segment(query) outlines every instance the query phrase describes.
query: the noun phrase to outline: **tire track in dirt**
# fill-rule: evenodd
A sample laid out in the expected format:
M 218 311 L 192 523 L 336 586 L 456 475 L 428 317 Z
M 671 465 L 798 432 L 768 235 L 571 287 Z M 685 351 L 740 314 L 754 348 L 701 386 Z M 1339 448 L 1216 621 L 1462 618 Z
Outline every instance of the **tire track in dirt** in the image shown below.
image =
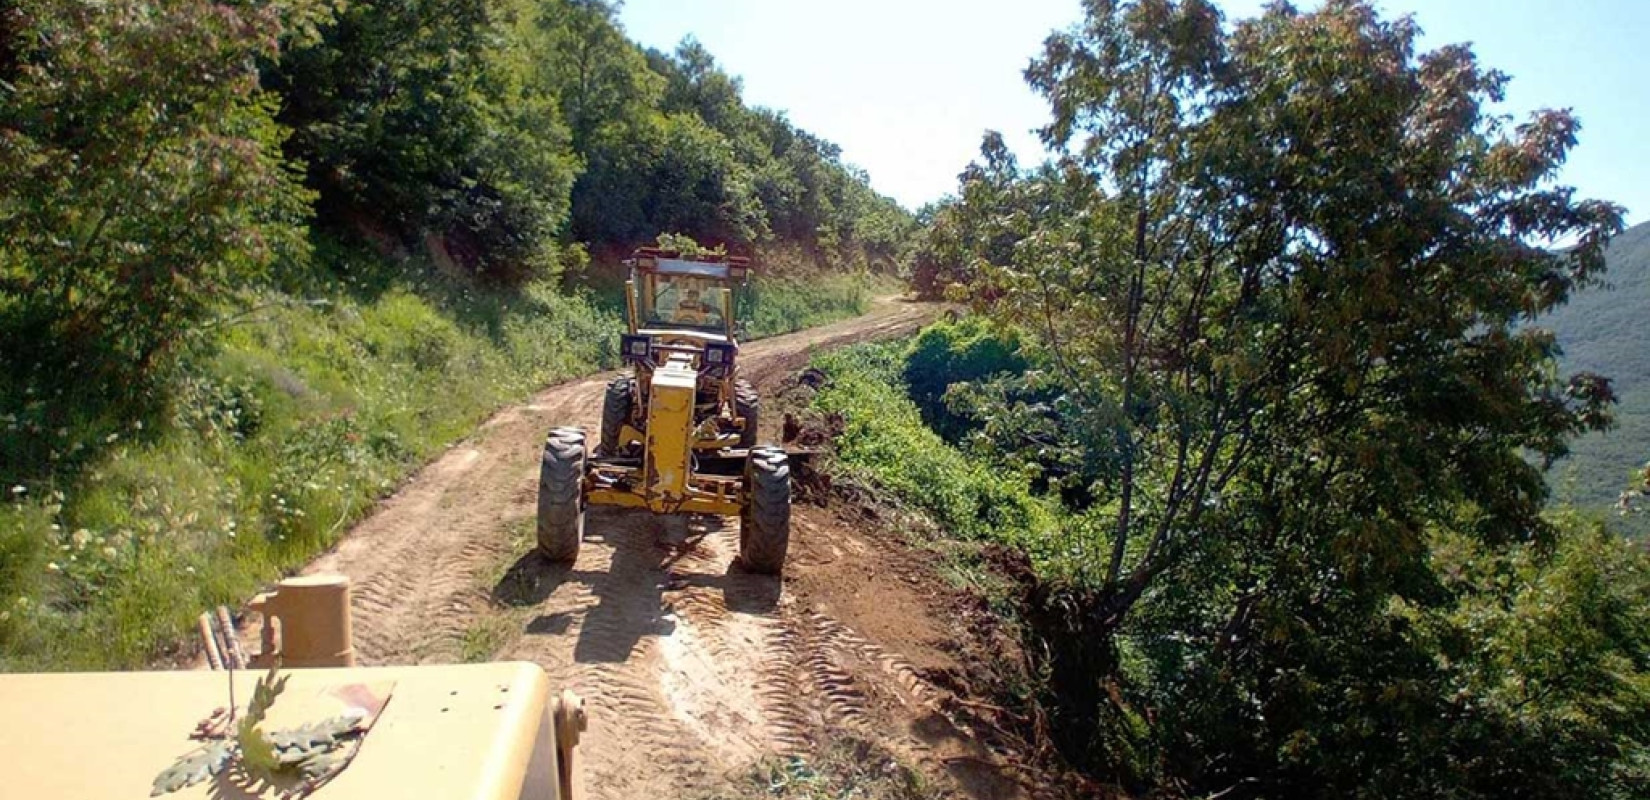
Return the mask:
M 562 384 L 492 416 L 474 434 L 423 469 L 305 572 L 339 572 L 352 577 L 356 652 L 362 665 L 455 661 L 467 632 L 504 614 L 527 621 L 495 657 L 536 661 L 555 683 L 584 695 L 592 722 L 581 746 L 581 783 L 592 798 L 676 797 L 717 786 L 765 754 L 807 752 L 829 725 L 846 723 L 869 731 L 866 681 L 881 682 L 884 657 L 834 623 L 800 615 L 784 604 L 778 579 L 744 573 L 736 567 L 738 520 L 703 519 L 685 529 L 642 513 L 592 508 L 579 558 L 573 566 L 544 564 L 534 553 L 521 554 L 494 587 L 486 585 L 500 564 L 510 562 L 511 528 L 532 523 L 541 442 L 552 427 L 571 425 L 596 430 L 607 373 Z M 935 307 L 883 300 L 865 317 L 746 345 L 741 352 L 742 372 L 769 396 L 783 378 L 802 368 L 813 350 L 912 332 L 937 312 Z M 778 441 L 779 415 L 770 411 L 762 420 L 762 441 Z M 815 510 L 797 508 L 804 522 Z M 909 679 L 895 669 L 900 686 Z

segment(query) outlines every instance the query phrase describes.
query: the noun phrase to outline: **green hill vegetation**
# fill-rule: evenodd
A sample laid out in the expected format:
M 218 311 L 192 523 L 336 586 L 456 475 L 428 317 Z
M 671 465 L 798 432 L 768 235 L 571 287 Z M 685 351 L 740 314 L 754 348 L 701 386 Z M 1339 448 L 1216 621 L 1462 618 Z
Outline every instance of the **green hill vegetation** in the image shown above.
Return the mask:
M 0 553 L 0 669 L 134 667 L 168 655 L 199 609 L 237 600 L 326 547 L 390 488 L 497 407 L 548 383 L 614 364 L 618 321 L 618 257 L 667 233 L 757 256 L 752 335 L 767 335 L 865 311 L 872 292 L 902 267 L 913 219 L 844 162 L 835 146 L 740 98 L 740 84 L 691 39 L 671 54 L 637 47 L 615 23 L 615 4 L 588 0 L 407 0 L 338 4 L 301 0 L 110 0 L 21 0 L 0 5 Z
M 1608 265 L 1602 285 L 1574 293 L 1569 302 L 1537 322 L 1553 330 L 1564 353 L 1559 363 L 1565 371 L 1589 371 L 1610 377 L 1619 402 L 1615 410 L 1616 426 L 1609 431 L 1582 436 L 1572 443 L 1570 457 L 1557 463 L 1549 478 L 1555 485 L 1557 499 L 1591 511 L 1613 511 L 1621 492 L 1628 486 L 1632 473 L 1650 461 L 1650 347 L 1646 347 L 1647 316 L 1650 312 L 1650 223 L 1642 223 L 1615 237 L 1606 253 Z M 1640 536 L 1650 532 L 1650 518 L 1635 514 L 1611 523 Z

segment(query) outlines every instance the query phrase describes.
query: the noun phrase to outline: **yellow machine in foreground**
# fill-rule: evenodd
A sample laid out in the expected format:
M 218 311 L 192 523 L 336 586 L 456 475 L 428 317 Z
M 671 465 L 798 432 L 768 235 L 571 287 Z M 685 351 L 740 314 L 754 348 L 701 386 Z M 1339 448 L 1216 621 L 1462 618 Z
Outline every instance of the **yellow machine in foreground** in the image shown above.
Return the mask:
M 232 626 L 214 632 L 202 617 L 212 665 L 282 662 L 281 685 L 257 726 L 280 759 L 329 735 L 328 726 L 345 721 L 350 741 L 323 763 L 325 776 L 295 783 L 255 777 L 237 757 L 208 763 L 203 754 L 237 735 L 233 719 L 252 716 L 262 670 L 19 674 L 0 674 L 0 751 L 6 754 L 5 782 L 0 797 L 39 800 L 99 800 L 103 798 L 270 798 L 314 796 L 320 800 L 570 800 L 574 789 L 573 754 L 587 720 L 582 702 L 570 692 L 554 694 L 545 670 L 531 663 L 355 668 L 349 638 L 348 582 L 341 575 L 288 580 L 253 606 L 264 615 L 265 646 L 275 641 L 281 649 L 245 659 Z M 179 769 L 192 779 L 167 781 Z
M 645 247 L 627 262 L 633 271 L 626 287 L 628 333 L 621 338 L 622 357 L 632 372 L 615 379 L 607 388 L 599 440 L 593 454 L 588 454 L 583 430 L 558 427 L 547 438 L 542 462 L 538 511 L 539 549 L 552 560 L 574 561 L 582 538 L 585 506 L 591 504 L 647 509 L 657 514 L 740 515 L 740 560 L 752 571 L 777 575 L 782 569 L 789 540 L 790 494 L 788 457 L 781 448 L 756 446 L 759 399 L 753 387 L 739 377 L 734 293 L 745 284 L 750 264 L 740 257 L 690 255 Z

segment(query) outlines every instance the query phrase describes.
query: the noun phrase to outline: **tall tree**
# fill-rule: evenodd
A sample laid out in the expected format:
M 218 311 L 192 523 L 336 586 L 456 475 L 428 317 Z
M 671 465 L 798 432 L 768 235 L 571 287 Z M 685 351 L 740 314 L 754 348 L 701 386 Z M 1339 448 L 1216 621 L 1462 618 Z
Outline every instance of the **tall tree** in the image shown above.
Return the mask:
M 275 56 L 278 39 L 305 24 L 304 7 L 254 3 L 225 6 L 199 0 L 87 3 L 70 0 L 21 0 L 0 11 L 0 326 L 9 373 L 26 366 L 11 361 L 27 351 L 44 364 L 75 364 L 77 380 L 91 374 L 116 382 L 145 375 L 174 355 L 193 328 L 234 290 L 282 258 L 303 257 L 300 227 L 308 200 L 279 152 L 284 133 L 274 122 L 275 98 L 260 89 L 255 63 Z
M 513 280 L 554 267 L 554 241 L 566 218 L 575 165 L 566 130 L 555 110 L 554 88 L 527 71 L 538 54 L 524 52 L 520 17 L 531 12 L 507 3 L 482 0 L 386 0 L 344 6 L 310 41 L 285 49 L 264 75 L 266 85 L 282 97 L 281 121 L 294 129 L 288 155 L 307 164 L 309 184 L 319 193 L 320 219 L 335 227 L 375 229 L 417 243 L 426 233 L 440 236 L 465 265 L 485 276 Z
M 616 20 L 617 4 L 600 0 L 562 0 L 541 4 L 537 24 L 543 34 L 542 50 L 537 54 L 541 59 L 546 82 L 555 87 L 564 117 L 572 131 L 574 147 L 581 153 L 588 152 L 599 129 L 607 125 L 627 126 L 658 105 L 665 80 L 648 69 L 647 60 L 639 49 L 625 37 Z
M 1444 601 L 1428 562 L 1430 534 L 1445 529 L 1491 544 L 1551 541 L 1540 463 L 1563 454 L 1567 437 L 1608 423 L 1609 381 L 1597 376 L 1554 377 L 1552 336 L 1528 324 L 1602 269 L 1602 247 L 1622 223 L 1619 207 L 1579 198 L 1552 180 L 1574 143 L 1579 124 L 1566 111 L 1540 111 L 1516 126 L 1484 109 L 1500 99 L 1506 76 L 1480 67 L 1464 45 L 1417 54 L 1412 20 L 1383 20 L 1363 1 L 1331 0 L 1314 13 L 1275 3 L 1260 17 L 1229 26 L 1206 0 L 1088 0 L 1080 27 L 1051 37 L 1026 75 L 1054 112 L 1043 139 L 1063 154 L 1056 167 L 1003 184 L 999 169 L 975 173 L 1003 212 L 972 234 L 993 260 L 975 289 L 983 311 L 1019 328 L 1047 370 L 1033 374 L 1089 465 L 1095 506 L 1109 519 L 1099 543 L 1105 555 L 1049 609 L 1077 634 L 1054 665 L 1056 685 L 1081 709 L 1106 703 L 1096 676 L 1118 673 L 1117 636 L 1125 633 L 1177 687 L 1169 727 L 1206 744 L 1182 748 L 1183 763 L 1228 754 L 1191 770 L 1211 791 L 1241 784 L 1258 752 L 1287 763 L 1290 735 L 1328 730 L 1335 716 L 1381 721 L 1341 742 L 1366 748 L 1403 718 L 1376 700 L 1326 704 L 1306 687 L 1340 685 L 1353 698 L 1377 697 L 1379 652 L 1394 660 L 1393 674 L 1430 675 L 1384 612 L 1395 597 L 1425 606 Z M 1414 788 L 1431 773 L 1397 770 L 1389 776 L 1393 793 Z M 1320 789 L 1352 773 L 1299 764 Z

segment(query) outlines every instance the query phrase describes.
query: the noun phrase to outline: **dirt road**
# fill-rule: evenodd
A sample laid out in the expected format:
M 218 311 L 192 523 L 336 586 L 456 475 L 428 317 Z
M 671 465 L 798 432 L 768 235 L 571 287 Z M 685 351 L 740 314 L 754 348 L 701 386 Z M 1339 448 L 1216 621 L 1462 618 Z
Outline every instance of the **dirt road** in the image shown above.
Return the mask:
M 641 512 L 592 508 L 576 565 L 550 565 L 531 551 L 537 469 L 543 438 L 552 426 L 597 427 L 603 389 L 610 373 L 550 388 L 525 405 L 505 409 L 415 477 L 305 572 L 338 571 L 353 578 L 356 646 L 361 664 L 435 663 L 471 659 L 530 660 L 546 668 L 554 685 L 572 688 L 586 698 L 591 726 L 581 747 L 583 796 L 594 798 L 688 797 L 718 790 L 769 754 L 806 754 L 821 741 L 845 731 L 873 738 L 966 795 L 1002 797 L 1016 792 L 987 768 L 991 755 L 936 713 L 924 670 L 949 668 L 944 620 L 934 620 L 919 589 L 888 568 L 879 544 L 826 510 L 798 506 L 794 517 L 792 556 L 785 580 L 742 573 L 735 565 L 738 520 L 710 518 L 669 525 Z M 810 350 L 912 331 L 935 311 L 930 307 L 886 300 L 865 317 L 746 346 L 743 368 L 765 394 L 805 363 Z M 777 441 L 777 419 L 765 419 L 763 441 Z

